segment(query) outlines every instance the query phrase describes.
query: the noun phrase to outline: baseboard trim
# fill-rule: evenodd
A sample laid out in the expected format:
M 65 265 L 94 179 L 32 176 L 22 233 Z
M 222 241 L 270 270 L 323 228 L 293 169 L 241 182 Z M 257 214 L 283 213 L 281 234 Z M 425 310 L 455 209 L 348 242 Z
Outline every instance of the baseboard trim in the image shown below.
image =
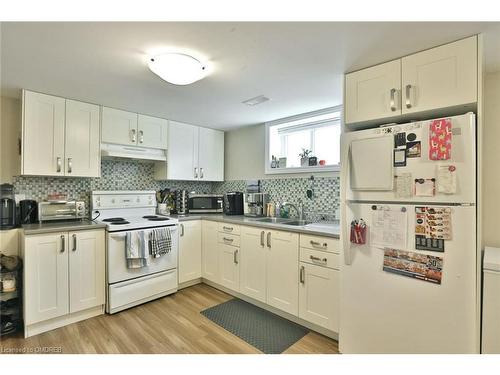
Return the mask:
M 192 280 L 181 283 L 178 286 L 178 290 L 179 290 L 196 285 L 202 283 L 202 278 L 198 278 L 193 280 Z
M 24 330 L 24 337 L 26 338 L 43 333 L 49 331 L 74 323 L 94 317 L 100 315 L 104 314 L 104 305 L 99 305 L 99 306 L 85 310 L 65 315 L 61 317 L 55 318 L 45 321 L 29 325 L 25 325 Z
M 339 336 L 337 332 L 332 331 L 325 328 L 309 322 L 305 320 L 301 319 L 296 316 L 282 311 L 266 304 L 260 301 L 253 299 L 238 292 L 229 289 L 221 285 L 206 279 L 202 277 L 202 282 L 207 285 L 250 303 L 275 314 L 307 328 L 328 337 L 337 341 Z

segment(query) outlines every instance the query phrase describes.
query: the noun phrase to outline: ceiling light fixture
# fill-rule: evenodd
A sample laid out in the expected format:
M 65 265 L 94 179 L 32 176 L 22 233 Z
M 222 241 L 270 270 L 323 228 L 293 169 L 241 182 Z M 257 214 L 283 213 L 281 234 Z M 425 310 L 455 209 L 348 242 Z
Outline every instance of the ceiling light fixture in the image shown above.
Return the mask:
M 164 80 L 175 85 L 188 85 L 204 78 L 208 73 L 207 68 L 204 64 L 195 58 L 189 55 L 181 53 L 165 53 L 149 58 L 148 65 L 150 70 Z
M 263 95 L 262 95 L 243 101 L 242 103 L 247 105 L 250 106 L 254 106 L 265 102 L 270 100 L 269 98 Z

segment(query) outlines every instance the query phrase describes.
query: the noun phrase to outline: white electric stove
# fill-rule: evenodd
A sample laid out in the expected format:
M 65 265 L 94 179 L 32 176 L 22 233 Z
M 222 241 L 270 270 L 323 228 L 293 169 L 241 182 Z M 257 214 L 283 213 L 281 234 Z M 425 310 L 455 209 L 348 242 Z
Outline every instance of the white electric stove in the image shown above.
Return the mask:
M 176 292 L 178 287 L 177 270 L 178 246 L 178 220 L 168 217 L 155 214 L 156 208 L 156 191 L 94 191 L 91 195 L 92 217 L 94 221 L 106 224 L 107 296 L 106 311 L 111 314 L 167 295 Z M 170 252 L 158 258 L 149 257 L 148 265 L 140 268 L 127 268 L 125 241 L 127 233 L 135 231 L 144 231 L 146 238 L 153 229 L 164 227 L 169 228 L 172 239 L 172 248 Z

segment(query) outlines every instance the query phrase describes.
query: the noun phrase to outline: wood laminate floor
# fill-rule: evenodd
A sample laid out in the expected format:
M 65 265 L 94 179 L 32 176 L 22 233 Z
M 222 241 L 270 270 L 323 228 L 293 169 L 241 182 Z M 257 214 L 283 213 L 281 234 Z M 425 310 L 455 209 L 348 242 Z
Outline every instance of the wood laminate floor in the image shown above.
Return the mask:
M 62 353 L 173 353 L 207 354 L 260 353 L 260 351 L 203 316 L 200 311 L 231 299 L 230 295 L 204 284 L 200 284 L 182 290 L 173 295 L 129 309 L 113 315 L 103 315 L 70 325 L 26 339 L 20 334 L 0 338 L 0 353 L 12 352 L 12 349 L 29 351 L 52 347 L 61 348 Z M 311 331 L 283 353 L 292 354 L 338 353 L 338 346 L 336 341 Z

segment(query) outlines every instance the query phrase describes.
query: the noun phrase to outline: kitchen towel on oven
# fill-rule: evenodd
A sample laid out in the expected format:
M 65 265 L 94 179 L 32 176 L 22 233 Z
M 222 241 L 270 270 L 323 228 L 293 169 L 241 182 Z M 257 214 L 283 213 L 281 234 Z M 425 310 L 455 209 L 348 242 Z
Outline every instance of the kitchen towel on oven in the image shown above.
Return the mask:
M 126 233 L 126 238 L 125 255 L 127 263 L 127 268 L 131 269 L 136 268 L 140 268 L 148 265 L 147 259 L 149 256 L 147 249 L 143 231 L 133 231 Z
M 153 257 L 157 258 L 165 254 L 170 252 L 172 247 L 171 233 L 169 228 L 158 228 L 160 229 L 155 229 L 151 231 L 149 235 L 150 239 L 150 252 Z

